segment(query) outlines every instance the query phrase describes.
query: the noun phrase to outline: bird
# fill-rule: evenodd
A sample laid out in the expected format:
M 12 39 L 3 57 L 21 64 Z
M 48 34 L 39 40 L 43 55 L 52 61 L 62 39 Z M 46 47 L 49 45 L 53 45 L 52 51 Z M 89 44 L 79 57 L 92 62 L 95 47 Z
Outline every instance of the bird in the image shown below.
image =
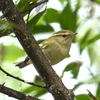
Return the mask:
M 76 33 L 73 32 L 69 30 L 62 30 L 55 32 L 55 33 L 41 43 L 39 45 L 42 51 L 43 52 L 45 57 L 47 58 L 51 65 L 54 65 L 58 63 L 64 59 L 65 58 L 66 58 L 69 53 L 70 48 L 73 41 L 73 39 L 76 34 Z M 28 56 L 25 58 L 25 60 L 18 62 L 15 63 L 15 67 L 16 66 L 20 68 L 23 68 L 32 63 Z

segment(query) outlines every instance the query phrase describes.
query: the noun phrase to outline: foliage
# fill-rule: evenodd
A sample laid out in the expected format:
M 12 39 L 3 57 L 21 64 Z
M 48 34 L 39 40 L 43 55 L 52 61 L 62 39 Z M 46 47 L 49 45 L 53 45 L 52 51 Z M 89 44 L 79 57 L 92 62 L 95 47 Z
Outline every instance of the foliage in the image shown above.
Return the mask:
M 54 23 L 58 24 L 61 27 L 57 30 L 63 29 L 67 29 L 77 33 L 76 38 L 75 37 L 74 42 L 79 45 L 77 47 L 79 52 L 77 56 L 79 57 L 78 61 L 72 61 L 68 63 L 62 72 L 62 79 L 67 71 L 71 73 L 73 77 L 71 78 L 77 80 L 77 82 L 73 87 L 73 91 L 77 90 L 82 86 L 85 84 L 96 84 L 97 88 L 95 92 L 95 96 L 99 99 L 98 100 L 100 99 L 100 72 L 99 64 L 100 66 L 100 52 L 99 48 L 100 48 L 99 44 L 100 40 L 99 41 L 100 35 L 100 24 L 99 26 L 100 20 L 99 20 L 100 14 L 98 14 L 99 17 L 95 16 L 97 10 L 99 10 L 95 7 L 99 5 L 100 1 L 98 0 L 90 0 L 89 2 L 85 3 L 87 1 L 74 0 L 76 1 L 64 0 L 60 0 L 56 2 L 59 2 L 62 8 L 61 10 L 56 9 L 56 5 L 55 8 L 48 8 L 46 7 L 46 3 L 42 3 L 42 0 L 40 0 L 41 4 L 40 4 L 38 0 L 29 0 L 23 1 L 25 0 L 19 0 L 16 5 L 18 9 L 21 13 L 32 34 L 37 37 L 41 32 L 42 34 L 43 35 L 48 34 L 54 31 L 57 26 L 53 26 Z M 22 77 L 21 72 L 22 71 L 17 68 L 15 68 L 13 64 L 16 60 L 20 60 L 20 58 L 25 56 L 25 53 L 19 45 L 18 43 L 14 42 L 15 40 L 16 42 L 16 38 L 12 37 L 13 34 L 7 35 L 10 33 L 12 33 L 12 31 L 5 19 L 0 19 L 0 34 L 1 40 L 6 40 L 2 42 L 0 42 L 0 54 L 1 66 L 4 66 L 4 68 L 13 73 L 13 70 L 17 69 L 16 70 L 16 75 Z M 34 86 L 28 86 L 24 84 L 22 92 L 29 94 L 33 96 L 38 97 L 42 96 L 48 92 L 44 89 L 39 88 Z M 87 94 L 80 94 L 75 97 L 76 100 L 91 100 Z M 79 75 L 83 72 L 82 71 L 83 65 L 88 72 L 88 77 L 85 77 L 85 79 L 82 78 L 84 77 Z M 11 85 L 16 83 L 11 79 L 7 82 L 6 86 L 12 86 L 13 88 L 18 89 L 18 86 L 13 86 Z M 5 78 L 5 74 L 4 76 L 0 71 L 0 76 L 3 76 L 1 80 L 0 79 L 1 84 L 4 80 L 2 79 Z M 40 79 L 39 82 L 35 82 L 42 85 L 44 85 L 43 84 Z M 38 43 L 44 39 L 38 38 Z M 11 40 L 12 41 L 7 41 L 6 37 L 10 38 Z M 87 56 L 83 56 L 85 51 Z M 87 75 L 84 70 L 83 71 L 85 75 Z M 80 76 L 81 80 L 79 81 L 78 82 Z M 73 49 L 72 51 L 76 53 Z M 9 82 L 13 84 L 8 84 Z M 85 15 L 84 11 L 85 12 L 87 13 Z M 84 5 L 81 4 L 84 3 Z M 74 6 L 71 5 L 74 4 Z M 90 6 L 90 11 L 89 9 Z

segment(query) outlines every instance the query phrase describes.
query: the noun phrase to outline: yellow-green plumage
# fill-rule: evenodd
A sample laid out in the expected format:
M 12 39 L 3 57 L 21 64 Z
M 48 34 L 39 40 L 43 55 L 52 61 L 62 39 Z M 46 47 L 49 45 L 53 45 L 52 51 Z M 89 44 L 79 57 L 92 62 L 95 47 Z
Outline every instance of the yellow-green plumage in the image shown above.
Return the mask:
M 60 31 L 59 31 L 55 33 L 50 37 L 44 41 L 40 44 L 39 45 L 43 52 L 45 56 L 49 61 L 51 64 L 52 65 L 56 64 L 65 58 L 69 52 L 72 42 L 73 38 L 75 35 L 76 34 L 68 30 L 62 30 Z M 24 60 L 23 62 L 17 63 L 16 66 L 19 66 L 17 67 L 22 68 L 31 63 L 30 61 L 26 62 L 26 65 Z
M 71 46 L 72 41 L 75 34 L 68 30 L 61 30 L 63 31 L 59 31 L 53 34 L 52 36 L 41 43 L 40 46 L 45 56 L 47 57 L 51 64 L 52 65 L 56 64 L 65 58 L 69 52 L 69 50 Z

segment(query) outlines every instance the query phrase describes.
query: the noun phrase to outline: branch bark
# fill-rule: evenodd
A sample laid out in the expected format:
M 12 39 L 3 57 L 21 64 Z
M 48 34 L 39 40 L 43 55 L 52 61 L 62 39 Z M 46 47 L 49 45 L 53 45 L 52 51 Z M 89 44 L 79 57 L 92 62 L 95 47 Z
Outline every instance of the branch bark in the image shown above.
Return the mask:
M 19 100 L 40 100 L 35 98 L 34 98 L 30 96 L 26 96 L 26 95 L 22 93 L 17 91 L 4 86 L 4 84 L 1 85 L 0 83 L 0 92 L 6 94 L 11 97 L 17 98 Z
M 12 24 L 18 27 L 13 27 L 12 25 L 12 28 L 16 36 L 24 49 L 34 65 L 39 74 L 46 85 L 48 91 L 52 94 L 55 99 L 56 100 L 74 100 L 74 93 L 65 87 L 61 80 L 57 75 L 46 58 L 44 56 L 42 52 L 34 38 L 31 34 L 27 26 L 28 25 L 25 25 L 24 21 L 21 15 L 18 11 L 14 4 L 13 4 L 12 0 L 0 0 L 0 8 L 2 11 L 4 15 L 7 19 L 10 22 L 15 24 Z
M 3 69 L 2 68 L 0 65 L 0 70 L 8 76 L 15 79 L 25 83 L 30 85 L 35 86 L 41 88 L 45 88 L 47 87 L 36 84 L 32 82 L 27 82 L 24 80 L 20 78 L 13 75 L 12 75 Z

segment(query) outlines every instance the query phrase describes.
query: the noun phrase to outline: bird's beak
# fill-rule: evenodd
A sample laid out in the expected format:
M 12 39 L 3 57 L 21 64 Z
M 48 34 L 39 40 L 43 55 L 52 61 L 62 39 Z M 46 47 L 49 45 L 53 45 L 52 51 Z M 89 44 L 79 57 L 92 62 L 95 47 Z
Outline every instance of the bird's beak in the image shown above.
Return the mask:
M 73 34 L 75 35 L 79 34 L 77 33 Z

